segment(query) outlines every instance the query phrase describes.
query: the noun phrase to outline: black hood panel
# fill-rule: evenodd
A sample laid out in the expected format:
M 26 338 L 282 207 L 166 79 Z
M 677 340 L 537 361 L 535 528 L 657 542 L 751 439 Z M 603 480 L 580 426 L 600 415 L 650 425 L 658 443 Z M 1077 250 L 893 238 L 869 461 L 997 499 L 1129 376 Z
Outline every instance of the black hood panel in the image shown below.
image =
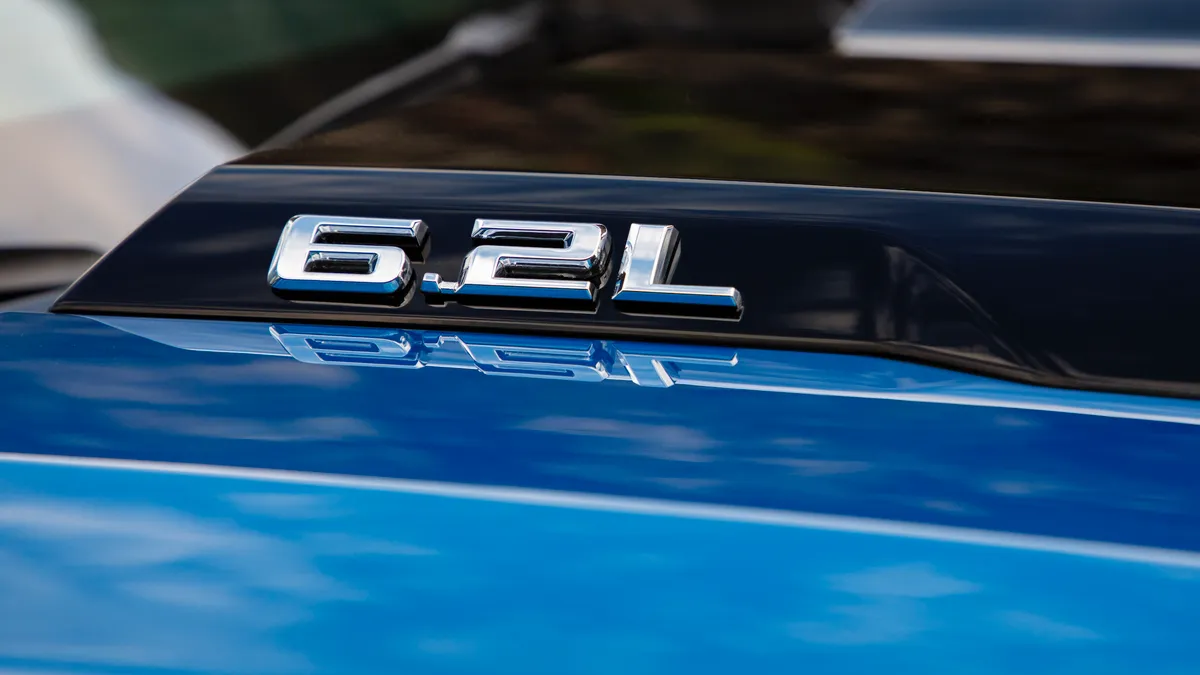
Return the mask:
M 58 301 L 54 311 L 370 324 L 508 331 L 847 351 L 900 357 L 1044 384 L 1189 396 L 1200 395 L 1200 365 L 1192 346 L 1200 297 L 1196 260 L 1200 260 L 1200 212 L 1181 209 L 1006 198 L 746 183 L 507 173 L 234 166 L 219 169 L 192 186 L 99 263 Z M 429 271 L 457 280 L 475 218 L 577 221 L 603 223 L 613 235 L 615 266 L 631 222 L 669 224 L 679 229 L 683 247 L 672 283 L 738 287 L 746 306 L 739 320 L 626 313 L 612 304 L 613 278 L 608 279 L 596 307 L 579 312 L 543 305 L 509 308 L 430 303 L 414 287 L 390 305 L 283 298 L 271 290 L 266 275 L 281 231 L 291 217 L 302 214 L 422 219 L 430 226 L 430 250 L 415 266 L 416 280 Z

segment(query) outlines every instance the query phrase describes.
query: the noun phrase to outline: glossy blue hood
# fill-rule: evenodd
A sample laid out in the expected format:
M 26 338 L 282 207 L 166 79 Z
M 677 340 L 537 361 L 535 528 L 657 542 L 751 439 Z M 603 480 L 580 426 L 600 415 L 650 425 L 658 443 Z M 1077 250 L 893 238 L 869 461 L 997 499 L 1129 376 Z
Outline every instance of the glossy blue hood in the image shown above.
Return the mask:
M 832 528 L 799 517 L 772 521 L 742 510 L 694 511 L 678 504 L 581 498 L 522 490 L 452 489 L 429 483 L 353 480 L 246 472 L 195 472 L 159 466 L 104 468 L 91 465 L 44 465 L 9 461 L 0 465 L 9 490 L 0 504 L 0 542 L 3 546 L 0 642 L 5 665 L 33 673 L 79 668 L 87 672 L 356 673 L 688 673 L 779 672 L 801 667 L 810 672 L 1010 673 L 1015 671 L 1112 673 L 1187 672 L 1196 662 L 1191 640 L 1200 626 L 1193 609 L 1200 593 L 1196 556 L 1164 557 L 1058 540 L 1033 550 L 999 535 L 987 541 L 936 537 L 899 525 L 886 533 L 852 527 Z
M 0 666 L 26 671 L 169 672 L 726 673 L 804 668 L 816 673 L 903 672 L 1190 672 L 1200 590 L 1197 484 L 1200 403 L 1043 389 L 867 357 L 758 350 L 402 330 L 10 313 L 0 316 L 0 415 L 5 441 L 0 470 Z

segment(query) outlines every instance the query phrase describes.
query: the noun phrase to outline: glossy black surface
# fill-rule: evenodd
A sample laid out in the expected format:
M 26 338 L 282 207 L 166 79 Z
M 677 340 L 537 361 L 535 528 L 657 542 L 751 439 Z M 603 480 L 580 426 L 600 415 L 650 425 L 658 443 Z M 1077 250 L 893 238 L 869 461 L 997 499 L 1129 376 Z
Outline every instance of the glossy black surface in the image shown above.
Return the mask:
M 217 171 L 195 184 L 110 254 L 61 298 L 55 311 L 370 323 L 678 340 L 880 353 L 1050 384 L 1195 396 L 1200 394 L 1200 361 L 1194 357 L 1195 307 L 1200 301 L 1194 262 L 1200 258 L 1200 214 L 1192 210 L 930 194 L 756 184 L 493 173 L 229 167 Z M 424 219 L 430 228 L 430 251 L 414 270 L 457 280 L 475 217 L 598 222 L 609 227 L 617 247 L 623 244 L 630 222 L 674 224 L 681 232 L 683 250 L 674 283 L 736 286 L 746 306 L 740 321 L 628 314 L 613 307 L 611 276 L 594 311 L 537 310 L 429 304 L 419 292 L 397 299 L 400 307 L 344 301 L 314 302 L 273 295 L 265 275 L 280 233 L 288 218 L 303 213 Z

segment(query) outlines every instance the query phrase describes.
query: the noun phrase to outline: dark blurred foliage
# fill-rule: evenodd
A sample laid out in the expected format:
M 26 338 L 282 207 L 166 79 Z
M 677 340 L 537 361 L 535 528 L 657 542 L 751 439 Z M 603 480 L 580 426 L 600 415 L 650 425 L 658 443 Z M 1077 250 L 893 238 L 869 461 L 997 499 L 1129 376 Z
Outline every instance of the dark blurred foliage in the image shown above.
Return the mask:
M 440 43 L 457 23 L 482 12 L 503 10 L 523 4 L 515 0 L 233 0 L 75 0 L 90 20 L 115 64 L 138 79 L 212 118 L 248 145 L 256 145 L 322 103 L 371 76 L 410 59 Z M 672 42 L 809 47 L 826 45 L 829 31 L 849 0 L 549 0 L 541 3 L 547 17 L 542 36 L 548 57 L 568 58 L 609 49 L 616 45 Z
M 550 4 L 532 56 L 441 88 L 412 97 L 402 92 L 290 150 L 264 152 L 248 160 L 332 164 L 530 170 L 800 182 L 1200 206 L 1200 119 L 1200 74 L 1192 70 L 846 59 L 827 54 L 828 33 L 848 3 L 838 0 L 564 0 Z M 436 45 L 467 15 L 515 4 L 510 0 L 203 0 L 80 0 L 117 65 L 222 124 L 249 145 L 256 145 L 316 106 L 370 76 L 405 62 Z M 986 26 L 1027 25 L 1034 14 L 1068 24 L 1084 14 L 1087 26 L 1133 7 L 1124 0 L 1099 0 L 1094 13 L 1078 0 L 1045 6 L 1032 0 L 976 3 L 970 11 L 944 0 L 881 4 L 871 17 L 900 12 L 889 24 L 933 16 Z M 1153 17 L 1200 16 L 1179 0 L 1150 0 Z
M 155 0 L 75 0 L 75 4 L 87 15 L 114 63 L 136 78 L 211 117 L 247 144 L 256 144 L 308 110 L 364 78 L 435 45 L 461 16 L 480 9 L 509 3 L 504 0 Z
M 371 120 L 312 138 L 292 150 L 262 154 L 248 161 L 580 172 L 815 183 L 1189 205 L 1200 205 L 1200 119 L 1200 75 L 1193 71 L 846 59 L 830 55 L 690 49 L 653 49 L 600 55 L 541 75 L 512 76 L 423 103 L 381 112 Z

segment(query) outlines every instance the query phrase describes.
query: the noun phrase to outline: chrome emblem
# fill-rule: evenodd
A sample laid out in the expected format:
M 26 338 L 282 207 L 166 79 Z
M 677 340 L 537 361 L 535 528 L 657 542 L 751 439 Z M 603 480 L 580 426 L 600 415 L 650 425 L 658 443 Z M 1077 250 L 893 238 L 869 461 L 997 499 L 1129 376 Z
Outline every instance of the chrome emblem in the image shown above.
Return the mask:
M 736 288 L 728 287 L 673 285 L 668 283 L 672 265 L 679 255 L 679 233 L 672 225 L 644 225 L 634 223 L 631 227 L 622 257 L 620 270 L 613 299 L 619 302 L 667 303 L 701 305 L 741 309 L 741 294 Z
M 595 302 L 608 277 L 612 241 L 607 229 L 602 224 L 478 219 L 471 235 L 476 246 L 464 259 L 458 281 L 445 281 L 438 273 L 424 273 L 419 288 L 428 297 L 444 301 L 457 296 Z M 268 276 L 271 287 L 279 291 L 387 295 L 406 289 L 413 277 L 412 262 L 405 250 L 421 250 L 429 235 L 424 221 L 301 215 L 291 219 L 280 237 Z M 733 287 L 670 284 L 670 279 L 680 254 L 680 234 L 674 226 L 633 223 L 624 247 L 612 300 L 629 311 L 656 306 L 704 307 L 741 313 L 741 293 Z
M 420 220 L 403 220 L 300 215 L 292 218 L 284 228 L 269 269 L 268 278 L 272 287 L 279 290 L 379 294 L 392 294 L 407 286 L 412 276 L 411 261 L 401 246 L 420 248 L 426 240 L 428 227 Z
M 484 244 L 471 251 L 463 263 L 460 283 L 444 282 L 437 273 L 424 274 L 420 290 L 426 294 L 496 296 L 595 301 L 598 288 L 597 280 L 606 270 L 611 248 L 610 238 L 605 226 L 596 224 L 487 220 L 475 220 L 471 236 L 475 242 Z M 554 245 L 558 248 L 523 246 L 520 242 Z

